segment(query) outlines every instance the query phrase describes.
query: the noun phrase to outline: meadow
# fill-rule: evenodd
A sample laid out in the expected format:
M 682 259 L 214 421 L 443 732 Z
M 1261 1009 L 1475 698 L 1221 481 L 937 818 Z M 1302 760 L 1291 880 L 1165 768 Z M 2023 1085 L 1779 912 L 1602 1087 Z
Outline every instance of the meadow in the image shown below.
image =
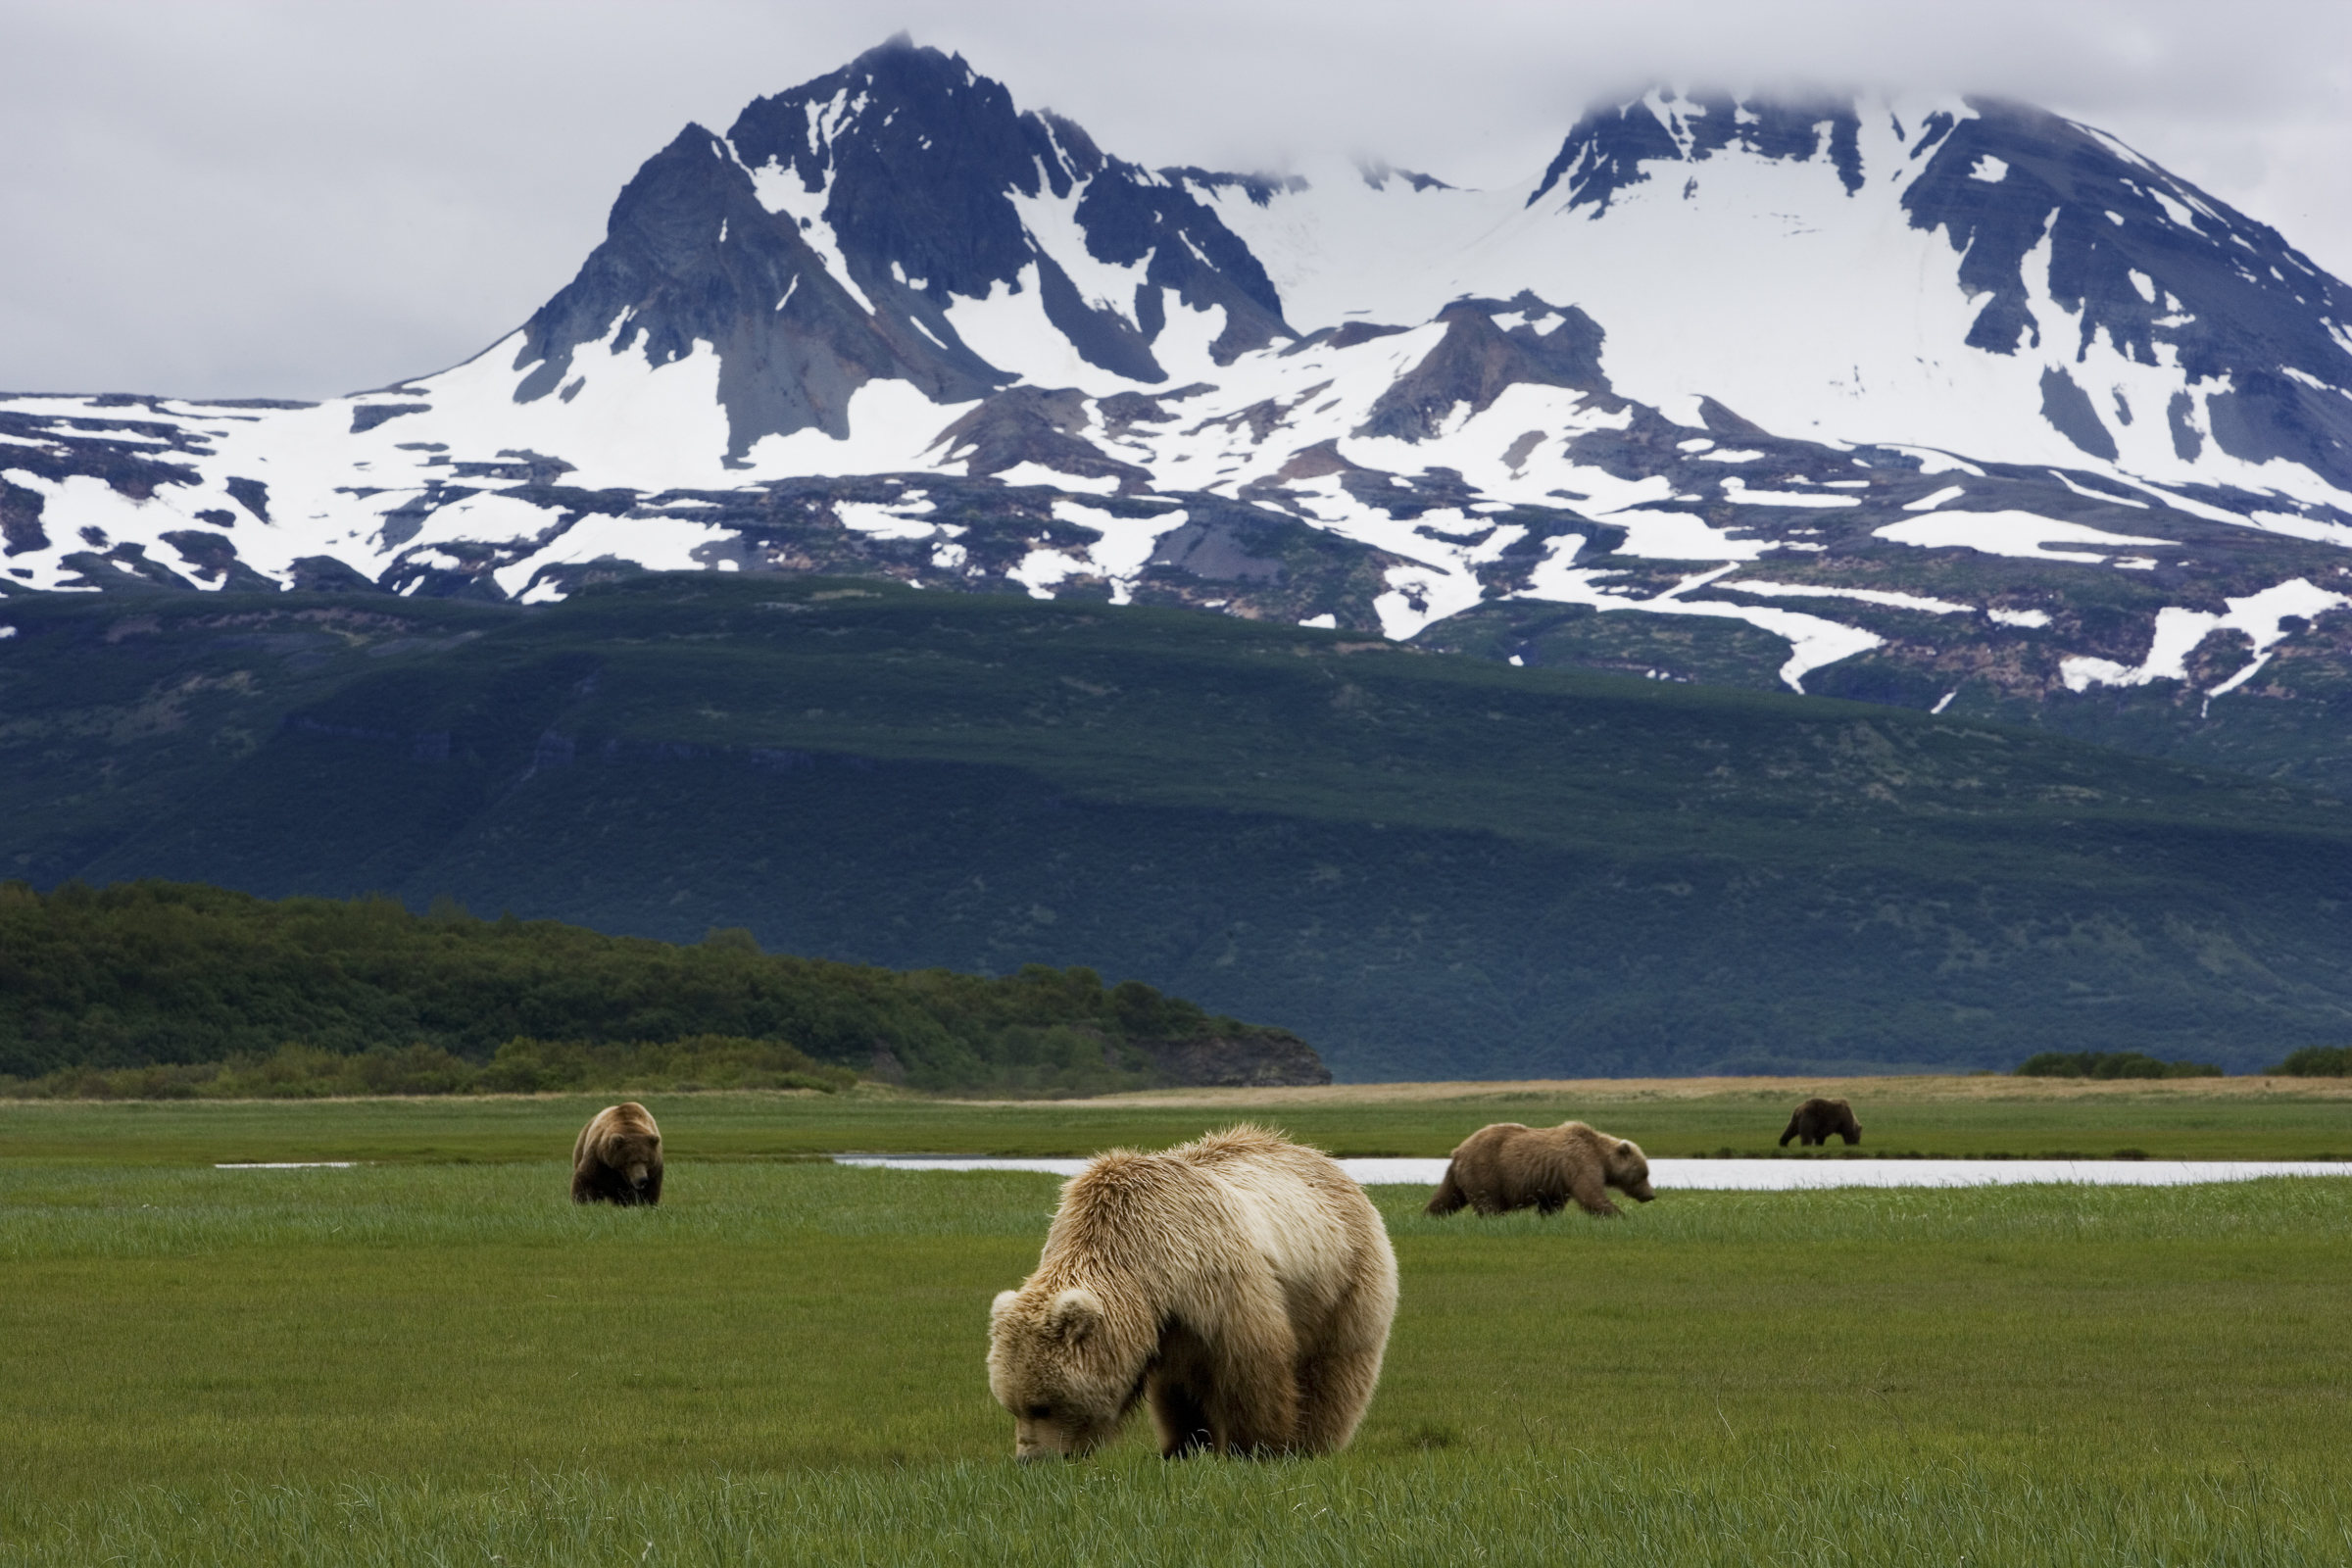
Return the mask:
M 2352 1078 L 2081 1081 L 1981 1075 L 1965 1077 L 1629 1079 L 1490 1084 L 1367 1084 L 1290 1089 L 1158 1091 L 1072 1100 L 997 1101 L 920 1097 L 866 1083 L 846 1094 L 632 1092 L 655 1107 L 672 1152 L 691 1160 L 773 1160 L 850 1152 L 1082 1155 L 1112 1146 L 1162 1147 L 1238 1118 L 1270 1119 L 1299 1139 L 1343 1156 L 1443 1156 L 1479 1125 L 1511 1119 L 1544 1126 L 1576 1116 L 1640 1143 L 1653 1155 L 1796 1156 L 1776 1144 L 1795 1102 L 1813 1093 L 1850 1098 L 1866 1131 L 1855 1156 L 2107 1157 L 2131 1150 L 2158 1159 L 2302 1160 L 2352 1157 Z M 355 1099 L 309 1102 L 0 1102 L 0 1132 L 10 1160 L 97 1166 L 318 1160 L 497 1162 L 564 1155 L 578 1127 L 613 1094 Z
M 577 1126 L 570 1102 L 121 1106 L 0 1104 L 0 1258 L 6 1261 L 0 1563 L 1085 1562 L 2303 1563 L 2352 1554 L 2352 1498 L 2339 1460 L 2351 1429 L 2352 1177 L 2154 1189 L 1670 1193 L 1623 1219 L 1428 1220 L 1420 1189 L 1374 1189 L 1398 1251 L 1404 1290 L 1382 1389 L 1354 1447 L 1334 1459 L 1162 1464 L 1142 1422 L 1097 1462 L 1019 1470 L 981 1373 L 988 1300 L 1031 1266 L 1056 1193 L 1050 1176 L 855 1170 L 755 1147 L 855 1126 L 909 1149 L 994 1134 L 1077 1147 L 1121 1116 L 1149 1143 L 1231 1118 L 1230 1103 L 1004 1106 L 715 1095 L 661 1101 L 673 1170 L 660 1210 L 575 1209 L 543 1134 Z M 336 1143 L 378 1162 L 350 1169 L 216 1170 L 207 1157 L 326 1157 Z M 2225 1123 L 2255 1115 L 2211 1093 L 2155 1107 Z M 1383 1107 L 1369 1090 L 1321 1107 L 1334 1126 Z M 1475 1098 L 1420 1105 L 1424 1121 L 1492 1108 Z M 52 1119 L 87 1111 L 82 1152 Z M 1298 1129 L 1302 1106 L 1258 1106 Z

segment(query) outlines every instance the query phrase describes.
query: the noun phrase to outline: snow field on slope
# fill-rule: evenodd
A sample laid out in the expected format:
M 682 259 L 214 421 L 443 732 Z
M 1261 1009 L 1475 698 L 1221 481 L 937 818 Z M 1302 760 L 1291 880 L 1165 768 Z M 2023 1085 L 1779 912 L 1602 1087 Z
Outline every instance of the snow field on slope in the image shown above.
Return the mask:
M 1012 192 L 1007 197 L 1035 244 L 1061 267 L 1085 304 L 1117 315 L 1129 327 L 1141 328 L 1136 318 L 1138 294 L 1150 266 L 1151 252 L 1136 263 L 1121 265 L 1096 260 L 1087 248 L 1084 232 L 1075 220 L 1075 210 L 1094 180 L 1076 185 L 1067 198 L 1054 198 L 1047 185 L 1036 198 Z
M 568 402 L 555 393 L 521 405 L 513 396 L 523 372 L 513 367 L 522 336 L 516 333 L 466 365 L 410 384 L 425 389 L 433 410 L 391 422 L 405 427 L 403 439 L 446 441 L 453 457 L 480 460 L 501 449 L 532 451 L 563 459 L 575 466 L 561 482 L 585 488 L 629 487 L 646 490 L 735 485 L 743 475 L 722 466 L 728 442 L 727 418 L 718 401 L 719 359 L 712 344 L 697 340 L 690 356 L 657 368 L 647 363 L 643 335 L 623 351 L 612 351 L 628 319 L 624 312 L 600 342 L 575 349 L 564 384 L 581 383 Z
M 344 403 L 295 410 L 223 411 L 168 400 L 158 404 L 163 413 L 94 407 L 88 400 L 36 399 L 2 405 L 37 416 L 174 421 L 214 435 L 210 455 L 159 450 L 158 459 L 198 472 L 199 485 L 161 484 L 149 500 L 131 500 L 94 476 L 74 475 L 56 483 L 0 464 L 0 477 L 45 497 L 41 522 L 51 546 L 9 559 L 9 566 L 32 573 L 20 581 L 42 590 L 67 587 L 63 557 L 93 548 L 81 535 L 87 527 L 102 530 L 109 546 L 129 542 L 143 546 L 149 559 L 185 574 L 201 588 L 220 588 L 193 576 L 193 564 L 159 537 L 168 530 L 222 533 L 246 564 L 267 574 L 282 575 L 297 557 L 319 554 L 352 555 L 359 532 L 378 526 L 376 509 L 338 489 L 374 484 L 405 485 L 402 475 L 424 456 L 398 452 L 386 427 L 356 464 L 342 441 L 352 415 Z M 265 524 L 229 494 L 224 482 L 235 475 L 267 484 L 270 521 Z M 195 514 L 204 511 L 227 511 L 235 522 L 224 531 Z M 375 477 L 379 462 L 390 477 Z M 124 432 L 100 431 L 109 440 Z
M 1395 325 L 1422 323 L 1452 299 L 1479 291 L 1454 260 L 1474 238 L 1508 220 L 1534 181 L 1505 191 L 1414 189 L 1409 181 L 1393 177 L 1377 190 L 1348 162 L 1327 158 L 1302 165 L 1306 190 L 1278 192 L 1262 207 L 1238 186 L 1188 186 L 1255 255 L 1279 294 L 1287 322 L 1302 335 L 1354 320 Z
M 1732 147 L 1696 163 L 1650 163 L 1646 179 L 1616 190 L 1606 211 L 1567 208 L 1566 180 L 1524 209 L 1535 180 L 1497 192 L 1415 192 L 1398 180 L 1376 192 L 1351 175 L 1317 178 L 1306 192 L 1281 192 L 1262 210 L 1232 189 L 1215 194 L 1218 213 L 1263 259 L 1300 331 L 1355 318 L 1417 321 L 1465 293 L 1504 299 L 1528 288 L 1554 305 L 1581 305 L 1606 332 L 1601 362 L 1617 390 L 1692 424 L 1699 397 L 1709 396 L 1785 436 L 1881 444 L 1928 438 L 1982 459 L 2111 469 L 2172 482 L 2224 482 L 2324 503 L 2343 498 L 2312 471 L 2278 458 L 2258 466 L 2229 457 L 2213 443 L 2202 398 L 2227 386 L 2189 387 L 2163 346 L 2156 367 L 2132 363 L 2101 332 L 2081 357 L 2080 317 L 2051 300 L 2047 235 L 2022 269 L 2040 338 L 2004 357 L 1966 347 L 1965 338 L 1984 303 L 1959 287 L 1960 256 L 1944 231 L 1913 229 L 1899 198 L 1929 160 L 1910 158 L 1923 118 L 1936 109 L 1973 119 L 1961 100 L 1865 100 L 1859 106 L 1863 189 L 1849 197 L 1824 149 L 1806 161 L 1771 160 Z M 2063 369 L 2089 398 L 2120 449 L 2113 465 L 2079 449 L 2042 416 L 2041 375 Z M 2194 464 L 2177 455 L 2165 410 L 2179 391 L 2190 390 L 2204 449 Z M 2119 392 L 2134 413 L 2127 425 L 2113 410 Z M 1908 142 L 1894 136 L 1892 116 L 1912 131 Z
M 755 170 L 745 166 L 753 181 L 756 198 L 767 212 L 791 218 L 799 224 L 802 238 L 816 255 L 829 274 L 869 316 L 873 314 L 872 304 L 851 277 L 835 231 L 823 215 L 830 191 L 829 179 L 814 192 L 807 191 L 800 176 L 773 160 Z

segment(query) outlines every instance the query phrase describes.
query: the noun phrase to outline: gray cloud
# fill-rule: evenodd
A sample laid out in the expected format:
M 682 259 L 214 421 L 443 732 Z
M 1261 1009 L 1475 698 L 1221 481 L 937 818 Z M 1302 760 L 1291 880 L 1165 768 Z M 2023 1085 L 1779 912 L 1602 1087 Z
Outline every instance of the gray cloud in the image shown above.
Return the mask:
M 2263 221 L 2340 275 L 2352 272 L 2352 220 L 2341 170 L 2352 166 L 2352 8 L 2336 3 L 1999 0 L 1964 6 L 1840 0 L 1462 1 L 1198 0 L 1186 6 L 903 0 L 897 6 L 407 0 L 397 6 L 14 0 L 0 8 L 0 57 L 11 60 L 10 90 L 0 101 L 0 387 L 318 397 L 460 361 L 516 324 L 570 274 L 598 237 L 617 186 L 689 119 L 722 129 L 746 101 L 830 70 L 900 26 L 1006 81 L 1021 104 L 1068 113 L 1113 151 L 1142 162 L 1264 167 L 1322 150 L 1364 150 L 1474 185 L 1506 182 L 1539 168 L 1587 102 L 1647 78 L 1988 91 L 2018 96 L 2099 125 Z

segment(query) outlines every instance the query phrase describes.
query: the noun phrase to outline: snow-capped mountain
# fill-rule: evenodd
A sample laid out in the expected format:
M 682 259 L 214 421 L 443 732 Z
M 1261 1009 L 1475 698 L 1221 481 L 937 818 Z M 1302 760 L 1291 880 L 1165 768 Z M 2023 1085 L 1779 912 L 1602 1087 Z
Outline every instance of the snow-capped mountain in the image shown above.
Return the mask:
M 1521 186 L 1478 192 L 1386 166 L 1312 168 L 1278 178 L 1135 167 L 954 59 L 898 38 L 831 74 L 749 106 L 724 135 L 690 125 L 638 171 L 580 273 L 514 333 L 457 368 L 325 404 L 202 404 L 150 396 L 0 398 L 0 545 L 11 589 L 299 587 L 547 599 L 629 569 L 879 570 L 926 584 L 1178 604 L 1351 628 L 1503 656 L 1998 712 L 2118 692 L 2208 720 L 2216 700 L 2340 690 L 2351 660 L 2352 293 L 2279 237 L 2092 129 L 2013 103 L 1853 96 L 1786 102 L 1660 89 L 1588 114 Z

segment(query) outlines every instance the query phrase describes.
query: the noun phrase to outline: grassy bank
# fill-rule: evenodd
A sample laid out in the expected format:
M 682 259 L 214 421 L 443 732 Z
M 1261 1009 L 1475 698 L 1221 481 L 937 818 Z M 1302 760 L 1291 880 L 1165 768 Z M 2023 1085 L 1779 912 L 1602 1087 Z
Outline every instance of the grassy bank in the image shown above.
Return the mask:
M 1858 1154 L 2102 1158 L 2130 1150 L 2157 1158 L 2293 1160 L 2352 1156 L 2352 1080 L 2232 1079 L 2103 1083 L 1983 1078 L 1611 1080 L 1575 1083 L 1334 1086 L 1320 1089 L 1171 1092 L 1070 1102 L 997 1102 L 921 1098 L 863 1087 L 840 1094 L 734 1093 L 641 1094 L 661 1121 L 673 1161 L 774 1159 L 855 1152 L 1073 1156 L 1115 1145 L 1160 1147 L 1241 1118 L 1269 1120 L 1316 1146 L 1347 1155 L 1443 1155 L 1477 1126 L 1508 1119 L 1539 1125 L 1578 1117 L 1639 1142 L 1653 1155 L 1773 1154 L 1792 1104 L 1815 1092 L 1849 1098 L 1865 1129 Z M 615 1095 L 297 1102 L 0 1102 L 0 1136 L 12 1161 L 104 1166 L 272 1160 L 514 1161 L 563 1156 L 581 1123 Z
M 2340 1462 L 2352 1364 L 2339 1311 L 2352 1277 L 2352 1179 L 2177 1188 L 1671 1195 L 1620 1221 L 1429 1221 L 1412 1189 L 1376 1190 L 1397 1246 L 1404 1290 L 1384 1385 L 1355 1448 L 1332 1461 L 1161 1466 L 1139 1426 L 1099 1464 L 1018 1473 L 980 1372 L 988 1298 L 1033 1264 L 1056 1185 L 1043 1176 L 874 1172 L 797 1162 L 684 1166 L 660 1211 L 575 1210 L 561 1165 L 544 1161 L 297 1171 L 13 1166 L 0 1176 L 0 1240 L 13 1368 L 0 1393 L 13 1457 L 0 1481 L 0 1561 L 1014 1562 L 1800 1561 L 1805 1562 L 2335 1561 L 2352 1545 Z

